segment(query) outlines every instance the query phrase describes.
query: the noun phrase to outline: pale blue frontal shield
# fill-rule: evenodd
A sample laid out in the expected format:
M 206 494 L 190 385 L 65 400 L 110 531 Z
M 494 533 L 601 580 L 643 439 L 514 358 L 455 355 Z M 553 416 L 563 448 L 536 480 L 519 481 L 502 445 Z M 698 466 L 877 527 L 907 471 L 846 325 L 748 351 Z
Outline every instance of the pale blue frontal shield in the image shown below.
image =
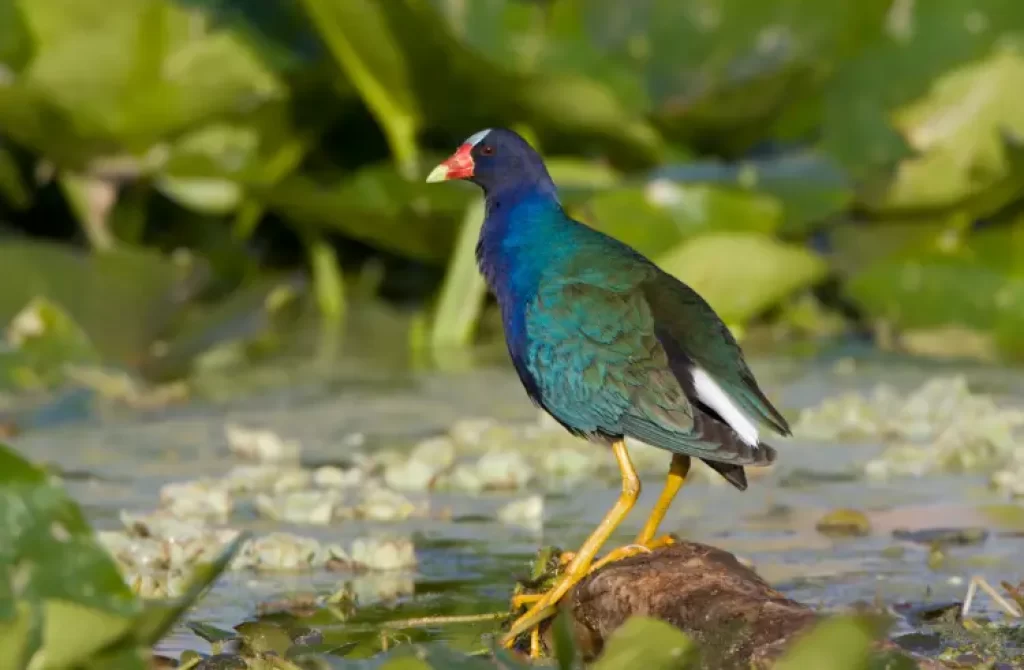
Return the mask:
M 475 146 L 484 139 L 491 129 L 485 129 L 478 132 L 467 138 L 464 144 L 467 144 L 471 146 Z

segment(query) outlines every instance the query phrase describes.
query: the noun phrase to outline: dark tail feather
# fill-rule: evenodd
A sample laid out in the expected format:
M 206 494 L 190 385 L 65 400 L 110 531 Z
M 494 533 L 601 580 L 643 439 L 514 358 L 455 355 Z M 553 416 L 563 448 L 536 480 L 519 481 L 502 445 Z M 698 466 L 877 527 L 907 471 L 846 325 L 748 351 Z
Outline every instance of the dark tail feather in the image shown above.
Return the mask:
M 727 480 L 731 484 L 739 490 L 744 491 L 747 489 L 748 485 L 743 466 L 732 465 L 713 461 L 705 460 L 704 462 Z
M 747 480 L 743 466 L 702 459 L 707 465 L 717 472 L 731 484 L 738 489 L 742 491 L 746 490 L 748 486 Z M 757 463 L 766 465 L 775 461 L 777 453 L 773 447 L 764 443 L 760 443 L 758 447 L 758 451 L 763 453 L 763 462 Z

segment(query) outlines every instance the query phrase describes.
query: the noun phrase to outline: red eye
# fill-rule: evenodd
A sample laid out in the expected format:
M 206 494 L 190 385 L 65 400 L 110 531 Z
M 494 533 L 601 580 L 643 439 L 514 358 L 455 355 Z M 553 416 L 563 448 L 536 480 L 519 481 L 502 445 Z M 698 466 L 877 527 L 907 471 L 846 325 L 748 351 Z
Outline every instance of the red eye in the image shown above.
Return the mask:
M 486 156 L 490 156 L 494 155 L 495 151 L 494 147 L 489 145 L 483 145 L 480 150 L 481 155 Z

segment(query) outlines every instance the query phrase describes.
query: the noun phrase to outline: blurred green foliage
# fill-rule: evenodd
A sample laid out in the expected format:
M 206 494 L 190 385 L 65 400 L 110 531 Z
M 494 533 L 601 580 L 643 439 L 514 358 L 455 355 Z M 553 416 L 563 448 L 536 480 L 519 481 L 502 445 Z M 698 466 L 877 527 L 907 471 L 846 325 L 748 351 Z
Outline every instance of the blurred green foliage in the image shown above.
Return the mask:
M 39 298 L 50 301 L 77 323 L 103 361 L 162 378 L 186 375 L 195 357 L 229 339 L 261 337 L 272 324 L 265 299 L 279 285 L 303 291 L 286 272 L 304 267 L 312 277 L 309 305 L 327 322 L 342 324 L 353 301 L 383 297 L 422 309 L 409 339 L 430 349 L 472 344 L 485 311 L 485 290 L 473 273 L 472 240 L 481 215 L 473 188 L 424 185 L 422 175 L 460 140 L 482 127 L 510 126 L 526 134 L 548 158 L 571 214 L 636 246 L 705 294 L 734 327 L 786 319 L 788 303 L 814 295 L 822 309 L 899 333 L 961 325 L 980 333 L 1005 355 L 1024 359 L 1024 88 L 1024 5 L 1014 0 L 835 0 L 705 0 L 675 3 L 652 0 L 312 0 L 251 3 L 238 0 L 10 0 L 0 4 L 0 227 L 1 325 Z M 191 333 L 187 346 L 172 343 L 183 330 Z

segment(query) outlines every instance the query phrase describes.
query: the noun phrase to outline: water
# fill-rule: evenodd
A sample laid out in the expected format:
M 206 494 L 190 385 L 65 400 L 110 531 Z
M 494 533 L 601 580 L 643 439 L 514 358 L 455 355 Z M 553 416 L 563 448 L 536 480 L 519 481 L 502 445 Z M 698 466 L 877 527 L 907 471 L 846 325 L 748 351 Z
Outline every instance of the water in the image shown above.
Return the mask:
M 884 603 L 958 600 L 973 575 L 1016 583 L 1023 577 L 1019 557 L 1024 554 L 1024 508 L 1017 514 L 978 476 L 942 476 L 877 483 L 856 476 L 864 461 L 880 452 L 881 444 L 820 444 L 797 439 L 780 443 L 780 466 L 771 474 L 753 477 L 745 494 L 700 478 L 685 487 L 662 528 L 693 540 L 714 544 L 752 561 L 760 573 L 788 597 L 829 610 L 861 602 Z M 501 365 L 458 374 L 375 373 L 357 365 L 330 377 L 295 378 L 262 392 L 216 404 L 197 404 L 146 415 L 122 413 L 28 432 L 15 445 L 32 458 L 56 463 L 75 476 L 68 486 L 99 528 L 118 527 L 118 510 L 155 508 L 160 486 L 169 481 L 224 474 L 237 461 L 228 453 L 223 430 L 226 422 L 263 427 L 302 442 L 304 463 L 341 462 L 359 440 L 368 448 L 399 446 L 446 429 L 454 420 L 476 415 L 519 421 L 536 416 L 512 372 Z M 494 521 L 495 510 L 524 493 L 477 496 L 450 494 L 432 496 L 432 509 L 451 509 L 446 517 L 387 524 L 389 530 L 414 534 L 420 565 L 416 574 L 352 575 L 321 573 L 294 575 L 227 574 L 191 616 L 226 629 L 253 616 L 260 603 L 297 593 L 333 591 L 341 580 L 352 580 L 366 608 L 357 620 L 375 621 L 421 614 L 504 610 L 514 579 L 527 573 L 536 548 L 545 544 L 575 548 L 598 521 L 618 493 L 608 482 L 597 481 L 569 490 L 547 491 L 543 532 L 508 527 Z M 879 359 L 860 364 L 854 374 L 836 375 L 831 364 L 764 359 L 753 365 L 767 390 L 787 414 L 847 388 L 868 388 L 882 381 L 909 388 L 942 370 L 912 362 Z M 991 531 L 984 544 L 946 549 L 947 559 L 935 569 L 929 568 L 929 547 L 894 540 L 893 530 L 975 526 Z M 845 506 L 867 512 L 873 529 L 867 537 L 829 539 L 815 530 L 815 523 L 826 511 Z M 982 367 L 964 370 L 975 388 L 1024 405 L 1024 382 L 1016 372 Z M 331 540 L 355 537 L 382 524 L 352 521 L 317 529 L 252 521 L 243 524 L 261 531 L 282 529 Z M 660 485 L 660 476 L 648 476 L 639 505 L 608 546 L 629 542 L 641 524 Z M 489 625 L 439 628 L 414 633 L 445 638 L 466 648 L 477 644 Z M 173 655 L 187 648 L 205 650 L 207 645 L 181 626 L 162 643 L 161 652 Z M 1002 506 L 1003 515 L 991 514 L 992 505 Z M 321 617 L 313 620 L 329 628 L 332 622 Z M 982 597 L 981 612 L 990 606 Z

